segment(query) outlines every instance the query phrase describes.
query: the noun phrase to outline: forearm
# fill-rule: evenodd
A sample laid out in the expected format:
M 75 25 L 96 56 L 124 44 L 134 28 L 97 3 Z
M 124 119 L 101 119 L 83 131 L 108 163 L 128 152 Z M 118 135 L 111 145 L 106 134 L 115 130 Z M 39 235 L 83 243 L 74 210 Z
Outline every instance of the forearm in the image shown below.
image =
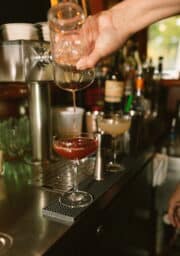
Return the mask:
M 107 10 L 103 11 L 96 15 L 88 17 L 88 18 L 83 26 L 82 32 L 85 43 L 90 50 L 88 54 L 77 63 L 77 68 L 82 69 L 91 68 L 101 59 L 115 51 L 123 45 L 127 40 L 130 36 L 151 24 L 161 19 L 180 13 L 180 0 L 124 0 L 113 7 Z
M 180 13 L 180 0 L 130 0 L 126 0 L 122 2 L 121 2 L 115 6 L 110 9 L 112 14 L 112 19 L 114 26 L 118 29 L 116 30 L 121 29 L 123 25 L 127 28 L 129 34 L 131 35 L 153 23 L 167 17 L 178 14 Z

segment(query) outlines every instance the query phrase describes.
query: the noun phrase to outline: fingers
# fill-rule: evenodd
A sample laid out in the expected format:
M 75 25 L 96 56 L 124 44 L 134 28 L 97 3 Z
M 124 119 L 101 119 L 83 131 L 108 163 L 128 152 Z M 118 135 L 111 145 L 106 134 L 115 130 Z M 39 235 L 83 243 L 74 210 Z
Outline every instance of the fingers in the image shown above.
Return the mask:
M 76 67 L 77 69 L 82 70 L 92 68 L 94 67 L 100 58 L 99 54 L 97 53 L 99 52 L 93 51 L 90 55 L 82 58 L 77 62 Z
M 180 227 L 180 203 L 178 200 L 176 203 L 172 202 L 174 203 L 170 203 L 168 213 L 168 218 L 170 222 L 173 226 L 173 227 L 178 228 Z
M 174 206 L 173 208 L 170 204 L 168 212 L 168 218 L 173 227 L 175 227 L 174 214 Z
M 178 201 L 175 208 L 174 213 L 174 219 L 175 227 L 178 228 L 180 227 L 180 202 Z

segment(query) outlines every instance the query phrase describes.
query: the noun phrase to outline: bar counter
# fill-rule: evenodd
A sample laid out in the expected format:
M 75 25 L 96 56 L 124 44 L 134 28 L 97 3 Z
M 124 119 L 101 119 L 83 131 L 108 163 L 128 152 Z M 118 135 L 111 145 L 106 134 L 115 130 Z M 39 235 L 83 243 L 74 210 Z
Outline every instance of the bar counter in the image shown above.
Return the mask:
M 29 256 L 44 255 L 56 255 L 54 251 L 55 249 L 61 256 L 61 241 L 69 240 L 69 247 L 71 247 L 71 243 L 68 236 L 79 236 L 78 229 L 81 235 L 81 231 L 82 227 L 88 234 L 91 221 L 95 221 L 97 232 L 99 226 L 97 222 L 99 214 L 104 211 L 113 200 L 126 186 L 130 186 L 132 179 L 141 171 L 143 166 L 153 157 L 153 149 L 148 152 L 145 152 L 137 157 L 128 158 L 126 164 L 126 170 L 122 173 L 118 174 L 113 186 L 87 208 L 85 209 L 83 213 L 75 223 L 69 225 L 50 220 L 42 215 L 42 208 L 49 204 L 52 201 L 59 197 L 58 193 L 45 189 L 39 185 L 29 184 L 26 183 L 25 178 L 21 179 L 15 184 L 14 179 L 5 179 L 5 177 L 1 176 L 0 181 L 0 193 L 1 197 L 0 204 L 0 231 L 9 235 L 13 238 L 13 243 L 11 248 L 7 250 L 5 255 L 10 256 L 21 256 L 25 255 Z M 109 178 L 105 175 L 104 183 Z M 92 184 L 98 182 L 92 180 Z
M 131 253 L 139 249 L 140 255 L 154 255 L 154 215 L 154 189 L 152 185 L 153 175 L 153 159 L 158 147 L 162 142 L 166 130 L 162 121 L 157 119 L 152 122 L 146 121 L 146 123 L 141 125 L 139 146 L 137 150 L 131 151 L 122 159 L 125 166 L 125 171 L 117 173 L 109 173 L 104 171 L 104 181 L 95 181 L 91 172 L 87 174 L 87 170 L 83 166 L 79 179 L 79 186 L 85 190 L 89 191 L 93 194 L 94 200 L 91 205 L 83 209 L 74 222 L 68 222 L 56 220 L 43 215 L 43 209 L 59 198 L 62 192 L 60 187 L 52 187 L 58 178 L 59 164 L 62 164 L 62 159 L 58 161 L 53 162 L 46 166 L 30 165 L 27 161 L 10 161 L 5 162 L 5 173 L 0 176 L 0 255 L 13 256 L 37 256 L 48 255 L 52 256 L 61 255 L 76 256 L 87 255 L 105 255 L 107 251 L 116 253 L 118 251 L 124 255 L 135 255 Z M 9 246 L 6 250 L 2 248 L 6 236 L 10 239 Z M 135 135 L 135 141 L 132 145 L 139 144 Z M 107 146 L 104 151 L 109 151 Z M 52 185 L 48 181 L 53 180 Z

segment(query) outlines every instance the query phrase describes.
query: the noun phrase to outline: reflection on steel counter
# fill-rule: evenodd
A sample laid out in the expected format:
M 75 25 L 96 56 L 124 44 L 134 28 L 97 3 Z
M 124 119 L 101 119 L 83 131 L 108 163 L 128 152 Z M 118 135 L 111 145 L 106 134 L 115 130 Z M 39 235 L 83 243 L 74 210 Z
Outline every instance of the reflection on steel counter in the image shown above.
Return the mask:
M 47 189 L 49 189 L 58 192 L 64 192 L 71 189 L 73 184 L 73 176 L 71 164 L 67 161 L 63 159 L 64 160 L 60 159 L 62 160 L 56 163 L 52 163 L 48 166 L 43 169 L 43 172 L 41 177 L 40 178 L 41 183 L 42 181 L 42 186 Z M 78 172 L 78 184 L 89 176 L 93 175 L 94 171 L 95 162 L 95 158 L 91 157 L 92 158 L 86 158 L 82 160 L 81 161 Z
M 59 193 L 62 193 L 71 189 L 73 184 L 73 176 L 71 164 L 67 161 L 63 159 L 60 159 L 56 162 L 48 164 L 42 165 L 31 165 L 25 161 L 21 159 L 14 159 L 7 161 L 6 159 L 3 163 L 3 175 L 6 182 L 11 182 L 13 181 L 16 185 L 20 186 L 29 185 L 31 184 L 49 190 Z M 78 183 L 82 182 L 85 179 L 89 176 L 92 176 L 94 172 L 95 158 L 91 157 L 92 158 L 84 158 L 81 162 L 78 173 Z
M 30 165 L 26 162 L 22 161 L 18 159 L 19 160 L 13 161 L 3 161 L 3 175 L 6 182 L 10 182 L 17 185 L 21 186 L 30 184 L 42 187 L 47 190 L 51 190 L 55 192 L 62 193 L 71 189 L 73 182 L 73 175 L 71 166 L 68 160 L 61 159 L 54 163 L 48 164 L 43 166 L 37 165 L 38 166 Z M 78 183 L 79 183 L 88 177 L 93 175 L 95 163 L 95 158 L 92 157 L 81 160 L 81 164 L 79 168 L 78 177 Z

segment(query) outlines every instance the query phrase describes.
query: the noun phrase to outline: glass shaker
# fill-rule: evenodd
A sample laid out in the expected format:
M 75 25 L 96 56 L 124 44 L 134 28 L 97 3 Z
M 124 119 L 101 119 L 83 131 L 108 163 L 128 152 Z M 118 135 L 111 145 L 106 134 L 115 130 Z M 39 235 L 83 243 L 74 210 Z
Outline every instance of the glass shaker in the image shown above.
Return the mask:
M 53 62 L 54 76 L 55 83 L 61 88 L 65 90 L 72 91 L 76 91 L 85 88 L 93 82 L 95 75 L 94 69 L 82 70 L 76 70 L 76 64 L 82 56 L 87 55 L 87 48 L 83 36 L 82 37 L 81 29 L 85 21 L 85 14 L 80 6 L 73 1 L 61 2 L 58 4 L 51 7 L 48 13 L 48 20 L 50 31 L 50 39 L 52 58 Z

